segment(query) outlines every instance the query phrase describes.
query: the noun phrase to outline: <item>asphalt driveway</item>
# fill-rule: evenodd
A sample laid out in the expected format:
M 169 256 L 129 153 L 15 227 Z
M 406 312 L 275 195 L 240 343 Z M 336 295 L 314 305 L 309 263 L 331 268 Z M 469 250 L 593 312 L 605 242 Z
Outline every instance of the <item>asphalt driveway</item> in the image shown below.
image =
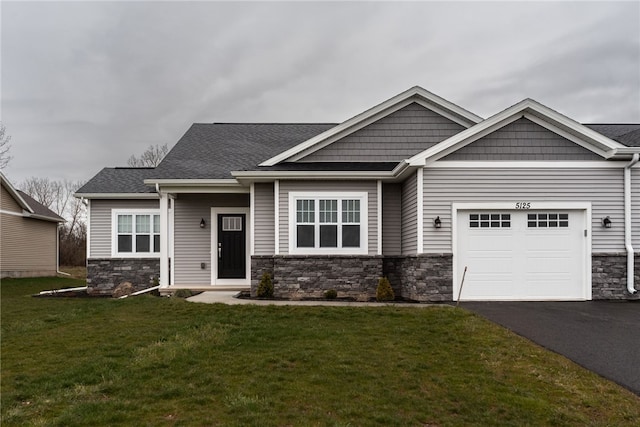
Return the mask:
M 589 302 L 460 302 L 461 306 L 509 329 L 544 347 L 564 356 L 584 367 L 627 388 L 640 396 L 640 301 L 591 301 Z

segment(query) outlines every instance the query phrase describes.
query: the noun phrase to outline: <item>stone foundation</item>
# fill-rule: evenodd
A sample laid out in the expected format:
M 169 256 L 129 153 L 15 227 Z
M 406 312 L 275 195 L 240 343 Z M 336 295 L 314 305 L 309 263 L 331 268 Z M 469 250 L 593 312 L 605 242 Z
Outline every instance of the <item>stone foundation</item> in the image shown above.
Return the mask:
M 274 285 L 274 297 L 295 299 L 310 298 L 322 298 L 326 290 L 333 289 L 337 291 L 339 298 L 348 297 L 361 301 L 365 301 L 375 297 L 376 290 L 379 278 L 383 276 L 382 257 L 368 256 L 289 256 L 257 257 L 252 257 L 252 270 L 251 295 L 255 296 L 262 273 L 266 271 L 271 273 Z
M 340 297 L 348 297 L 363 301 L 375 298 L 379 278 L 384 276 L 388 278 L 397 297 L 419 301 L 438 302 L 452 300 L 452 256 L 447 254 L 427 254 L 409 257 L 353 256 L 253 256 L 251 262 L 251 295 L 255 297 L 262 273 L 267 272 L 272 275 L 274 286 L 274 297 L 300 299 L 308 297 L 313 298 L 322 298 L 326 290 L 335 289 Z
M 112 258 L 108 259 L 87 259 L 87 292 L 91 295 L 111 295 L 116 287 L 124 282 L 131 282 L 135 291 L 142 290 L 154 286 L 156 279 L 159 280 L 160 268 L 160 260 L 157 258 Z
M 627 253 L 594 253 L 592 256 L 592 300 L 629 300 L 640 299 L 640 291 L 632 296 L 627 290 L 626 282 L 627 280 L 626 265 Z M 640 288 L 640 255 L 636 254 L 634 262 L 634 281 L 636 290 Z
M 419 301 L 428 302 L 440 302 L 453 300 L 452 291 L 452 272 L 453 266 L 452 254 L 422 254 L 417 256 L 410 256 L 402 257 L 397 268 L 400 272 L 399 277 L 401 285 L 401 294 L 403 298 Z

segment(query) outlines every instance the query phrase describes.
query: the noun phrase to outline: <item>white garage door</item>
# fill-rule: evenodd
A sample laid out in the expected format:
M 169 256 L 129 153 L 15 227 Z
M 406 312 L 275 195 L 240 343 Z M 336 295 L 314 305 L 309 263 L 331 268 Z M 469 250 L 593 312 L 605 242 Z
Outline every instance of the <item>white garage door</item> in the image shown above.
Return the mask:
M 458 282 L 462 279 L 462 271 L 467 265 L 467 271 L 459 300 L 583 300 L 588 298 L 585 276 L 586 243 L 585 228 L 585 210 L 543 210 L 512 211 L 460 210 L 457 215 L 457 257 L 456 265 Z M 459 282 L 454 287 L 454 300 L 458 300 Z

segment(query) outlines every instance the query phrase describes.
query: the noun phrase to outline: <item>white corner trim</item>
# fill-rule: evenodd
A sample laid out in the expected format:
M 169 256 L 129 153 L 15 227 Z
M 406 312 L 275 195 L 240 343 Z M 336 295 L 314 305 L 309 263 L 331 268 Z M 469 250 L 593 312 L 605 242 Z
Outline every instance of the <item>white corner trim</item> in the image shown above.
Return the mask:
M 417 253 L 421 255 L 424 251 L 424 192 L 423 194 L 424 178 L 423 176 L 424 172 L 424 168 L 418 168 L 417 173 L 416 183 L 417 199 Z
M 254 218 L 255 214 L 255 184 L 251 182 L 250 187 L 250 215 L 249 213 L 250 218 Z M 255 233 L 254 225 L 254 221 L 251 221 L 249 230 L 250 234 L 250 256 L 253 256 L 255 253 L 255 246 L 254 231 Z
M 383 217 L 383 192 L 382 181 L 378 179 L 377 184 L 377 255 L 383 255 L 383 223 L 382 225 Z
M 161 193 L 160 196 L 159 210 L 160 218 L 160 272 L 159 285 L 164 288 L 169 286 L 170 279 L 169 276 L 170 273 L 169 260 L 169 199 L 167 193 Z M 117 228 L 117 223 L 114 223 L 114 228 Z
M 275 180 L 274 183 L 274 254 L 279 256 L 280 250 L 280 211 L 279 207 L 280 193 L 280 189 L 279 180 Z
M 88 261 L 91 257 L 91 200 L 89 199 L 87 200 L 86 211 L 87 218 L 86 223 L 86 258 Z

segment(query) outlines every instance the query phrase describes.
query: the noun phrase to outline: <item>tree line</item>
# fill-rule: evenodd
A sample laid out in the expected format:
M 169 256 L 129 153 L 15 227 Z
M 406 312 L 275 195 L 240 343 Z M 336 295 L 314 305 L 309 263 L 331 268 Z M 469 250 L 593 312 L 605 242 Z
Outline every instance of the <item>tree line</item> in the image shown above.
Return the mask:
M 65 223 L 61 226 L 59 234 L 59 264 L 67 266 L 86 266 L 87 216 L 86 206 L 82 200 L 74 197 L 75 192 L 86 183 L 82 181 L 56 180 L 34 176 L 26 179 L 15 186 L 58 215 L 65 219 Z M 167 143 L 161 146 L 155 145 L 150 146 L 139 156 L 132 155 L 126 163 L 132 167 L 156 167 L 168 152 Z M 4 169 L 12 158 L 9 154 L 10 144 L 10 136 L 7 136 L 5 126 L 0 123 L 0 169 Z

